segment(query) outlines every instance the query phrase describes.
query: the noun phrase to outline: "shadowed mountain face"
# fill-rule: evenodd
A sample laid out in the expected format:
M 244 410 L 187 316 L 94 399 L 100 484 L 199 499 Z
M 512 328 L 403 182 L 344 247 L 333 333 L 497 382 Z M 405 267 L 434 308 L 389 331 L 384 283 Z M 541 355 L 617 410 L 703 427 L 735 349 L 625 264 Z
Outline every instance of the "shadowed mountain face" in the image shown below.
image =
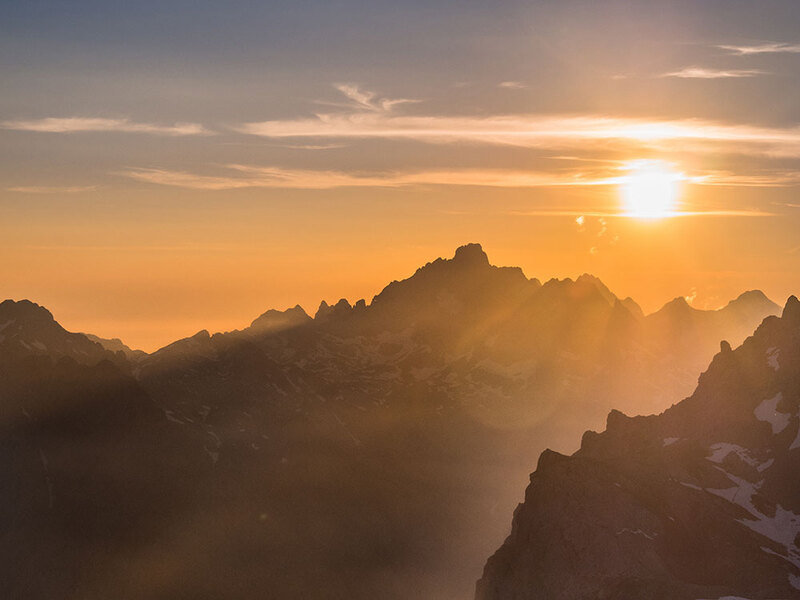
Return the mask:
M 115 353 L 107 350 L 101 345 L 81 334 L 67 332 L 55 321 L 51 313 L 43 307 L 26 300 L 18 301 L 6 300 L 0 303 L 0 360 L 8 360 L 25 356 L 48 356 L 55 359 L 69 357 L 82 364 L 95 364 L 102 360 L 119 360 Z
M 202 440 L 170 422 L 135 381 L 108 360 L 93 366 L 82 365 L 67 357 L 54 362 L 44 355 L 0 360 L 0 479 L 4 493 L 0 497 L 0 585 L 6 598 L 140 598 L 148 580 L 160 576 L 151 557 L 159 551 L 164 554 L 175 530 L 188 527 L 214 489 L 210 484 L 211 467 L 204 458 Z
M 10 470 L 40 509 L 2 541 L 22 544 L 17 566 L 37 561 L 41 547 L 26 538 L 64 549 L 51 563 L 68 565 L 43 577 L 39 590 L 54 590 L 65 581 L 57 573 L 70 571 L 81 582 L 74 598 L 136 597 L 337 598 L 426 598 L 438 600 L 467 597 L 487 555 L 500 543 L 532 460 L 546 446 L 570 451 L 586 427 L 599 427 L 613 405 L 638 413 L 660 410 L 689 393 L 723 337 L 737 343 L 778 307 L 758 293 L 749 293 L 717 312 L 670 305 L 646 318 L 632 299 L 620 300 L 593 276 L 539 283 L 516 268 L 493 267 L 479 245 L 460 247 L 452 259 L 436 259 L 405 280 L 392 283 L 370 302 L 322 304 L 313 319 L 300 308 L 265 312 L 243 331 L 210 335 L 206 330 L 143 357 L 110 340 L 98 340 L 115 355 L 81 335 L 65 332 L 43 308 L 25 302 L 1 304 L 7 311 L 34 308 L 32 322 L 0 313 L 0 349 L 10 373 L 22 359 L 36 362 L 40 371 L 21 369 L 17 385 L 2 387 L 11 436 L 24 440 L 30 457 Z M 84 446 L 77 436 L 60 438 L 55 457 L 80 449 L 83 463 L 100 465 L 101 474 L 72 475 L 79 462 L 66 465 L 66 478 L 91 482 L 102 477 L 127 487 L 125 470 L 141 474 L 131 495 L 131 517 L 105 527 L 105 535 L 87 541 L 87 552 L 103 553 L 108 543 L 119 560 L 105 562 L 101 575 L 88 562 L 68 561 L 71 540 L 45 516 L 69 520 L 76 502 L 90 530 L 92 514 L 114 513 L 119 490 L 112 486 L 82 497 L 77 483 L 63 499 L 59 488 L 42 487 L 41 432 L 51 415 L 74 405 L 78 421 L 94 422 L 96 445 Z M 24 377 L 36 383 L 34 396 L 24 396 Z M 53 435 L 68 427 L 57 420 L 45 429 Z M 67 356 L 87 366 L 50 361 Z M 126 522 L 140 534 L 132 543 Z M 118 364 L 96 364 L 112 356 Z M 152 501 L 153 520 L 145 516 Z
M 726 342 L 702 377 L 693 395 L 658 416 L 628 418 L 616 410 L 610 413 L 604 433 L 586 432 L 579 451 L 569 457 L 548 450 L 542 454 L 525 496 L 515 514 L 511 535 L 488 563 L 476 589 L 478 600 L 569 599 L 685 599 L 739 597 L 754 599 L 800 598 L 800 485 L 796 476 L 800 465 L 800 302 L 791 296 L 781 318 L 770 317 L 734 352 Z

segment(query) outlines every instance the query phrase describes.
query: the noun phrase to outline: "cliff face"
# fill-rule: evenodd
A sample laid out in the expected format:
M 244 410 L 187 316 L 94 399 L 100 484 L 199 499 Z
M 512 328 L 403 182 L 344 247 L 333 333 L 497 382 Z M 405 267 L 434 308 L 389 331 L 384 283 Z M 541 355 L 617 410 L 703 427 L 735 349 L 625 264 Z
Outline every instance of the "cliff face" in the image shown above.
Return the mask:
M 570 457 L 547 451 L 542 454 L 522 504 L 516 509 L 510 536 L 489 561 L 477 586 L 477 600 L 699 599 L 732 596 L 754 599 L 800 598 L 800 483 L 795 475 L 800 467 L 800 302 L 790 297 L 781 318 L 770 317 L 734 352 L 726 342 L 702 377 L 693 395 L 658 416 L 629 418 L 612 410 L 604 433 L 586 432 L 580 450 Z

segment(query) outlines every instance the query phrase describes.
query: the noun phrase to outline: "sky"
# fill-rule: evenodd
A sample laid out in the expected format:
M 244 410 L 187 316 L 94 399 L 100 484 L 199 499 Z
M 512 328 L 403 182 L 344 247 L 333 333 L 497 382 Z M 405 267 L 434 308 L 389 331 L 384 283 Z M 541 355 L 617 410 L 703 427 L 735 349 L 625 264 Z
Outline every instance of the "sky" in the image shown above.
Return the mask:
M 648 313 L 680 295 L 699 308 L 717 308 L 747 289 L 760 288 L 779 304 L 800 289 L 800 8 L 795 1 L 608 1 L 395 2 L 343 0 L 276 2 L 2 0 L 0 9 L 0 296 L 43 303 L 67 329 L 121 339 L 149 351 L 202 329 L 221 331 L 241 328 L 268 309 L 300 305 L 313 315 L 320 301 L 370 299 L 392 280 L 408 277 L 420 266 L 469 242 L 480 242 L 494 264 L 521 266 L 530 278 L 575 277 L 586 271 L 599 277 L 620 297 L 633 296 Z

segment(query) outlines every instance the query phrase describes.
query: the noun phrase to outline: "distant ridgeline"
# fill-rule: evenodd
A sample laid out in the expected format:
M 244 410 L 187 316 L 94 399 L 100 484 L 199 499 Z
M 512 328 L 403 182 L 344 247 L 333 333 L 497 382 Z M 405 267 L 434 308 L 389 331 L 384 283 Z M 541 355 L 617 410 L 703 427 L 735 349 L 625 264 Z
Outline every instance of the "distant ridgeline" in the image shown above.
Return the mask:
M 718 311 L 695 310 L 680 298 L 647 317 L 632 299 L 619 299 L 596 278 L 529 280 L 519 268 L 492 266 L 479 245 L 462 246 L 451 260 L 435 259 L 408 279 L 391 283 L 372 302 L 322 304 L 313 319 L 300 308 L 267 311 L 242 331 L 211 335 L 206 330 L 147 355 L 117 341 L 66 332 L 46 309 L 27 301 L 0 303 L 0 407 L 3 453 L 0 456 L 0 586 L 9 598 L 237 598 L 388 599 L 469 597 L 486 557 L 500 544 L 534 458 L 546 447 L 572 452 L 586 428 L 600 428 L 612 407 L 639 414 L 663 410 L 690 393 L 723 338 L 738 346 L 767 317 L 781 310 L 758 291 L 746 292 Z M 712 535 L 698 553 L 723 539 L 742 551 L 736 577 L 774 582 L 775 598 L 791 594 L 792 554 L 768 535 L 760 544 L 774 553 L 752 550 L 766 526 L 731 523 L 791 518 L 793 489 L 777 489 L 785 459 L 767 454 L 764 445 L 796 433 L 796 396 L 787 387 L 758 399 L 751 412 L 781 392 L 770 417 L 770 404 L 756 412 L 776 422 L 754 420 L 753 439 L 740 430 L 694 438 L 696 427 L 750 426 L 742 413 L 731 410 L 757 383 L 733 381 L 730 398 L 703 410 L 704 388 L 720 390 L 723 365 L 736 377 L 750 377 L 730 361 L 742 362 L 765 332 L 786 330 L 791 318 L 768 318 L 742 349 L 717 356 L 694 396 L 656 418 L 630 420 L 614 412 L 607 433 L 584 438 L 582 449 L 571 459 L 547 452 L 540 471 L 582 491 L 564 498 L 558 483 L 529 499 L 515 518 L 514 533 L 487 567 L 478 591 L 481 598 L 647 598 L 624 590 L 748 590 L 716 576 L 721 563 L 709 566 L 709 581 L 698 581 L 698 564 L 685 543 L 693 543 L 701 521 Z M 559 529 L 566 522 L 549 513 L 544 519 L 555 538 L 525 546 L 539 534 L 540 511 L 561 509 L 600 557 L 586 562 L 562 596 L 537 593 L 537 586 L 565 577 L 559 551 L 538 552 L 561 539 L 573 539 Z M 654 507 L 633 495 L 631 523 L 620 517 L 599 533 L 583 524 L 597 506 L 592 482 L 604 485 L 611 464 L 625 473 L 611 483 L 620 495 L 651 489 Z M 790 344 L 775 332 L 776 341 L 764 350 L 763 379 L 797 373 Z M 683 533 L 672 536 L 659 519 L 673 517 Z M 615 496 L 597 509 L 620 515 Z M 611 460 L 615 448 L 640 458 Z M 638 565 L 626 572 L 620 564 L 635 555 Z M 762 439 L 770 427 L 788 423 L 772 437 Z M 644 587 L 618 577 L 630 571 Z M 594 589 L 628 596 L 592 596 Z M 619 550 L 601 550 L 611 537 Z M 734 502 L 726 491 L 740 486 Z

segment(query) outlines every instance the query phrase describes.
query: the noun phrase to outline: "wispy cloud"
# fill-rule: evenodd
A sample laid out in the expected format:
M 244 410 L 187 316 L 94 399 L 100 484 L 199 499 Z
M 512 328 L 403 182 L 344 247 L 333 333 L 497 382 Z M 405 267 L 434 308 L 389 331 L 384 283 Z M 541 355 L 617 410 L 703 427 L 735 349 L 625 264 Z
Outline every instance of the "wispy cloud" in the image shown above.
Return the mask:
M 50 117 L 41 119 L 25 120 L 13 120 L 0 122 L 0 128 L 10 130 L 52 133 L 109 132 L 140 133 L 173 136 L 208 135 L 212 133 L 201 124 L 193 123 L 177 123 L 170 125 L 161 125 L 135 122 L 126 118 L 120 119 L 102 118 L 68 117 L 62 118 Z
M 525 216 L 584 217 L 612 218 L 616 217 L 625 218 L 641 218 L 637 214 L 614 210 L 604 210 L 588 211 L 576 209 L 572 210 L 554 209 L 542 209 L 523 211 L 511 211 L 507 213 L 516 216 Z M 711 216 L 721 217 L 766 217 L 777 216 L 771 212 L 756 210 L 701 210 L 676 210 L 663 213 L 663 218 Z
M 394 107 L 399 105 L 419 102 L 419 100 L 406 98 L 398 98 L 394 99 L 381 96 L 375 92 L 364 90 L 357 84 L 347 83 L 334 84 L 334 86 L 347 100 L 339 102 L 322 101 L 322 100 L 316 102 L 320 104 L 359 111 L 377 112 L 387 113 L 392 111 Z
M 741 56 L 748 55 L 774 53 L 800 53 L 800 44 L 791 44 L 775 42 L 767 42 L 762 44 L 752 45 L 717 45 L 716 47 L 727 51 L 732 54 Z
M 667 77 L 697 79 L 716 79 L 739 78 L 747 78 L 767 74 L 766 72 L 759 70 L 726 70 L 712 69 L 701 67 L 687 67 L 680 70 L 662 74 L 660 77 Z
M 240 165 L 227 165 L 228 175 L 207 175 L 156 168 L 134 168 L 123 171 L 118 174 L 138 180 L 156 184 L 207 190 L 223 190 L 251 188 L 330 189 L 350 187 L 378 187 L 393 188 L 423 185 L 452 185 L 498 187 L 507 188 L 610 185 L 620 182 L 618 177 L 593 178 L 580 173 L 565 174 L 527 171 L 471 169 L 436 170 L 412 172 L 350 173 L 339 171 L 321 171 Z
M 508 89 L 526 89 L 527 85 L 519 81 L 505 81 L 498 84 L 498 87 Z
M 697 119 L 649 119 L 596 115 L 577 115 L 525 114 L 464 116 L 398 114 L 390 110 L 393 106 L 367 92 L 347 88 L 347 96 L 351 101 L 345 110 L 322 113 L 306 118 L 245 123 L 235 128 L 237 132 L 276 139 L 309 138 L 341 140 L 375 138 L 438 143 L 500 144 L 531 148 L 549 148 L 554 150 L 585 149 L 592 144 L 601 144 L 607 148 L 613 142 L 626 151 L 648 148 L 701 152 L 705 151 L 780 156 L 800 156 L 800 127 L 775 128 L 717 122 Z
M 800 186 L 800 171 L 781 170 L 751 173 L 735 173 L 728 171 L 713 170 L 696 176 L 692 182 L 704 185 L 739 187 L 785 187 Z
M 53 186 L 18 186 L 6 188 L 7 191 L 20 193 L 35 194 L 72 194 L 93 191 L 99 186 L 93 185 L 91 186 L 67 186 L 63 187 Z
M 221 176 L 158 168 L 130 168 L 116 174 L 154 184 L 211 191 L 253 188 L 315 189 L 319 190 L 343 188 L 395 188 L 430 185 L 475 186 L 502 188 L 522 188 L 614 186 L 626 183 L 630 176 L 624 163 L 601 169 L 587 170 L 582 169 L 549 171 L 462 168 L 416 171 L 390 171 L 363 173 L 328 170 L 293 169 L 271 166 L 258 166 L 235 164 L 224 165 Z M 778 173 L 736 174 L 720 171 L 705 171 L 697 173 L 677 175 L 682 182 L 697 185 L 764 187 L 776 187 L 800 184 L 800 173 Z
M 281 146 L 288 149 L 303 150 L 310 150 L 314 151 L 321 150 L 340 149 L 348 146 L 345 144 L 339 144 L 332 143 L 328 144 L 285 144 Z

